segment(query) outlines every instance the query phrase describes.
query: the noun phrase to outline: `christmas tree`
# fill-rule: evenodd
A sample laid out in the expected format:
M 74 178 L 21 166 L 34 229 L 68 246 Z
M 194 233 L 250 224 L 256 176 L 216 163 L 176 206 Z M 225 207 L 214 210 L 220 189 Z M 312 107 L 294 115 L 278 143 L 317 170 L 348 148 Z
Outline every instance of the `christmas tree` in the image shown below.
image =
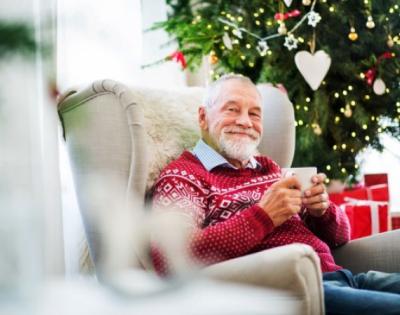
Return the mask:
M 35 50 L 36 45 L 32 28 L 25 24 L 5 21 L 0 21 L 0 58 L 4 58 L 8 56 L 17 52 L 23 55 L 31 55 Z
M 194 69 L 201 64 L 204 56 L 208 56 L 212 69 L 211 77 L 216 78 L 225 73 L 236 72 L 247 76 L 256 82 L 282 83 L 286 88 L 295 110 L 297 133 L 294 166 L 316 166 L 331 178 L 354 180 L 359 168 L 355 159 L 357 154 L 369 146 L 379 150 L 383 149 L 380 139 L 382 132 L 399 137 L 400 101 L 400 0 L 373 1 L 369 0 L 345 0 L 337 1 L 319 0 L 276 0 L 250 1 L 214 0 L 197 1 L 183 0 L 166 0 L 172 11 L 167 20 L 156 24 L 153 28 L 163 28 L 177 41 L 179 49 L 179 59 L 176 53 L 169 56 L 182 62 L 183 55 L 189 69 Z

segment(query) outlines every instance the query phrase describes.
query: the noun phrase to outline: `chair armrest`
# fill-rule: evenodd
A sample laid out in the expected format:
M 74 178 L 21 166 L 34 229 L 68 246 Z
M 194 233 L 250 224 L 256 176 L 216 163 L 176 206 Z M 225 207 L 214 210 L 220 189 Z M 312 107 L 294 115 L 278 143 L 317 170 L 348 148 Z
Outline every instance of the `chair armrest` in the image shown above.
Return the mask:
M 363 272 L 370 270 L 377 270 L 385 272 L 400 272 L 400 250 L 399 246 L 400 242 L 400 229 L 355 240 L 333 251 L 336 263 L 350 270 L 354 273 Z
M 277 289 L 283 289 L 293 292 L 304 300 L 304 314 L 324 314 L 322 283 L 320 265 L 318 257 L 310 246 L 299 244 L 292 244 L 271 249 L 245 256 L 233 259 L 208 267 L 203 270 L 204 274 L 215 279 Z

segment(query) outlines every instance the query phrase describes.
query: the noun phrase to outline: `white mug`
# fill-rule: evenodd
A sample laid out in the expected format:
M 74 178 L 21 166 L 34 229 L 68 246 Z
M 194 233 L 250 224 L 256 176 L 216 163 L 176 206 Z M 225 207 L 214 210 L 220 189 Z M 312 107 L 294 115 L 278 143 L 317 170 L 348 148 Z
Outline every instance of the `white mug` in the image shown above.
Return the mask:
M 312 177 L 317 174 L 317 168 L 315 167 L 298 167 L 294 168 L 282 168 L 281 171 L 282 177 L 296 176 L 298 179 L 301 185 L 301 192 L 303 192 L 309 188 L 313 185 L 312 181 Z

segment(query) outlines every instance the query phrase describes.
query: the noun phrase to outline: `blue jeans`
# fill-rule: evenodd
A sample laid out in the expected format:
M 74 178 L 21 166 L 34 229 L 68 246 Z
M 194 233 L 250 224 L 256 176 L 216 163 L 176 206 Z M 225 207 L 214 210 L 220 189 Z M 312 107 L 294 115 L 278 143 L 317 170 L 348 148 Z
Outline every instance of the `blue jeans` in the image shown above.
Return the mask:
M 335 272 L 328 272 L 323 274 L 323 279 L 325 306 L 327 315 L 359 314 L 364 315 L 369 315 L 400 314 L 400 273 L 387 273 L 375 271 L 353 275 L 349 270 L 343 269 Z

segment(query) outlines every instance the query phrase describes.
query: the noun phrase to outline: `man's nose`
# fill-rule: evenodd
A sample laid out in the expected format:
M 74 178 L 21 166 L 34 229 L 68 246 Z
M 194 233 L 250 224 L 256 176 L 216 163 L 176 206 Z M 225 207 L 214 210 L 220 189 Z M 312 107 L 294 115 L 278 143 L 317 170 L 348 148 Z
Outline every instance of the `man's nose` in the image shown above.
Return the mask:
M 245 128 L 249 128 L 253 127 L 252 121 L 247 113 L 242 113 L 236 120 L 236 124 L 241 126 Z

